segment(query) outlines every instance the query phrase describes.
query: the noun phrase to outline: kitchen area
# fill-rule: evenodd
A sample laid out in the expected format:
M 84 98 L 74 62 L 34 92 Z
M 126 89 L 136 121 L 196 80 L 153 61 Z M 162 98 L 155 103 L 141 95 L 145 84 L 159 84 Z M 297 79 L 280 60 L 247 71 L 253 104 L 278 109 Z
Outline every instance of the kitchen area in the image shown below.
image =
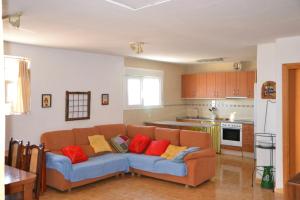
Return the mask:
M 212 145 L 218 154 L 227 154 L 252 158 L 254 157 L 254 89 L 256 81 L 256 71 L 252 70 L 234 70 L 236 71 L 212 72 L 204 72 L 186 73 L 181 76 L 181 97 L 184 102 L 185 110 L 185 114 L 178 116 L 173 120 L 144 121 L 144 125 L 151 125 L 160 127 L 193 130 L 206 132 L 212 136 Z

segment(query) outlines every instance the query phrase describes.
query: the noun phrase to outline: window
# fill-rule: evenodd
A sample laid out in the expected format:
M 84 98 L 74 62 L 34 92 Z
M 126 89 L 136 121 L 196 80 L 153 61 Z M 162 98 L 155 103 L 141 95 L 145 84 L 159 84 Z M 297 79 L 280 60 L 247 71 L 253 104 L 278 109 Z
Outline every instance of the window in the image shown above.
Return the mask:
M 8 114 L 16 114 L 25 113 L 29 111 L 30 101 L 29 103 L 30 95 L 30 83 L 29 66 L 28 68 L 29 63 L 27 59 L 17 57 L 9 56 L 4 56 L 4 65 L 5 87 L 5 104 L 6 108 L 5 113 Z M 20 73 L 20 69 L 22 69 L 22 73 Z
M 162 106 L 162 91 L 163 75 L 163 71 L 153 70 L 142 69 L 130 68 L 126 68 L 125 88 L 126 104 L 127 108 L 134 108 L 151 107 Z

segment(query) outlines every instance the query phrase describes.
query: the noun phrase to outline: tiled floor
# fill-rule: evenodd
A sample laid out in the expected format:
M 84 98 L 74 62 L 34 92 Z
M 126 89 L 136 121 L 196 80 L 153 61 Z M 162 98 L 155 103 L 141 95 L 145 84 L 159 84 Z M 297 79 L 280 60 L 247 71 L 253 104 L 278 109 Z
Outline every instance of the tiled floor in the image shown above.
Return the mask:
M 40 200 L 50 200 L 54 199 L 67 200 L 90 200 L 94 199 L 105 200 L 177 200 L 185 199 L 192 200 L 266 200 L 282 200 L 283 198 L 281 194 L 276 194 L 269 190 L 261 189 L 259 185 L 255 185 L 254 189 L 251 186 L 251 174 L 253 166 L 253 160 L 249 159 L 222 155 L 223 156 L 218 156 L 217 176 L 210 181 L 195 188 L 186 188 L 182 185 L 163 181 L 145 177 L 132 177 L 129 175 L 121 178 L 112 178 L 82 187 L 74 189 L 70 192 L 59 192 L 49 188 L 46 193 L 41 196 Z

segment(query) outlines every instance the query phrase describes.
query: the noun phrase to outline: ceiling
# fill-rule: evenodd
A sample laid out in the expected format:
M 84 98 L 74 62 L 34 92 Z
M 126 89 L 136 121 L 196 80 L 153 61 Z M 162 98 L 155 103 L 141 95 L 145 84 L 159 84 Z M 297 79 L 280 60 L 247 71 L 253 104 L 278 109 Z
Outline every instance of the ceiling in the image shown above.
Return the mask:
M 23 13 L 21 20 L 21 29 L 15 29 L 6 22 L 4 26 L 4 37 L 6 41 L 77 50 L 126 56 L 131 56 L 149 59 L 182 63 L 193 63 L 197 60 L 220 57 L 224 57 L 225 61 L 252 60 L 256 58 L 256 45 L 260 43 L 271 42 L 278 38 L 300 35 L 300 0 L 173 0 L 154 6 L 134 11 L 103 0 L 3 0 L 3 16 L 20 11 Z M 130 49 L 128 43 L 136 41 L 145 42 L 144 53 L 137 55 Z M 141 0 L 119 0 L 123 3 L 133 3 Z

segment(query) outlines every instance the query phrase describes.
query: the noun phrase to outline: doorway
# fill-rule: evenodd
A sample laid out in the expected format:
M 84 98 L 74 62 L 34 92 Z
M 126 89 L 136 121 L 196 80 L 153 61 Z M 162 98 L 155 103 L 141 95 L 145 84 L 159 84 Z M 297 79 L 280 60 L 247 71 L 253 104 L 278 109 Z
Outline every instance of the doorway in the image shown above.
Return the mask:
M 300 63 L 295 63 L 291 64 L 284 64 L 282 68 L 283 74 L 283 89 L 282 87 L 283 95 L 283 171 L 284 191 L 286 194 L 290 193 L 295 199 L 295 195 L 300 195 L 300 194 L 295 194 L 296 190 L 291 189 L 287 184 L 289 179 L 290 179 L 298 173 L 300 173 Z

